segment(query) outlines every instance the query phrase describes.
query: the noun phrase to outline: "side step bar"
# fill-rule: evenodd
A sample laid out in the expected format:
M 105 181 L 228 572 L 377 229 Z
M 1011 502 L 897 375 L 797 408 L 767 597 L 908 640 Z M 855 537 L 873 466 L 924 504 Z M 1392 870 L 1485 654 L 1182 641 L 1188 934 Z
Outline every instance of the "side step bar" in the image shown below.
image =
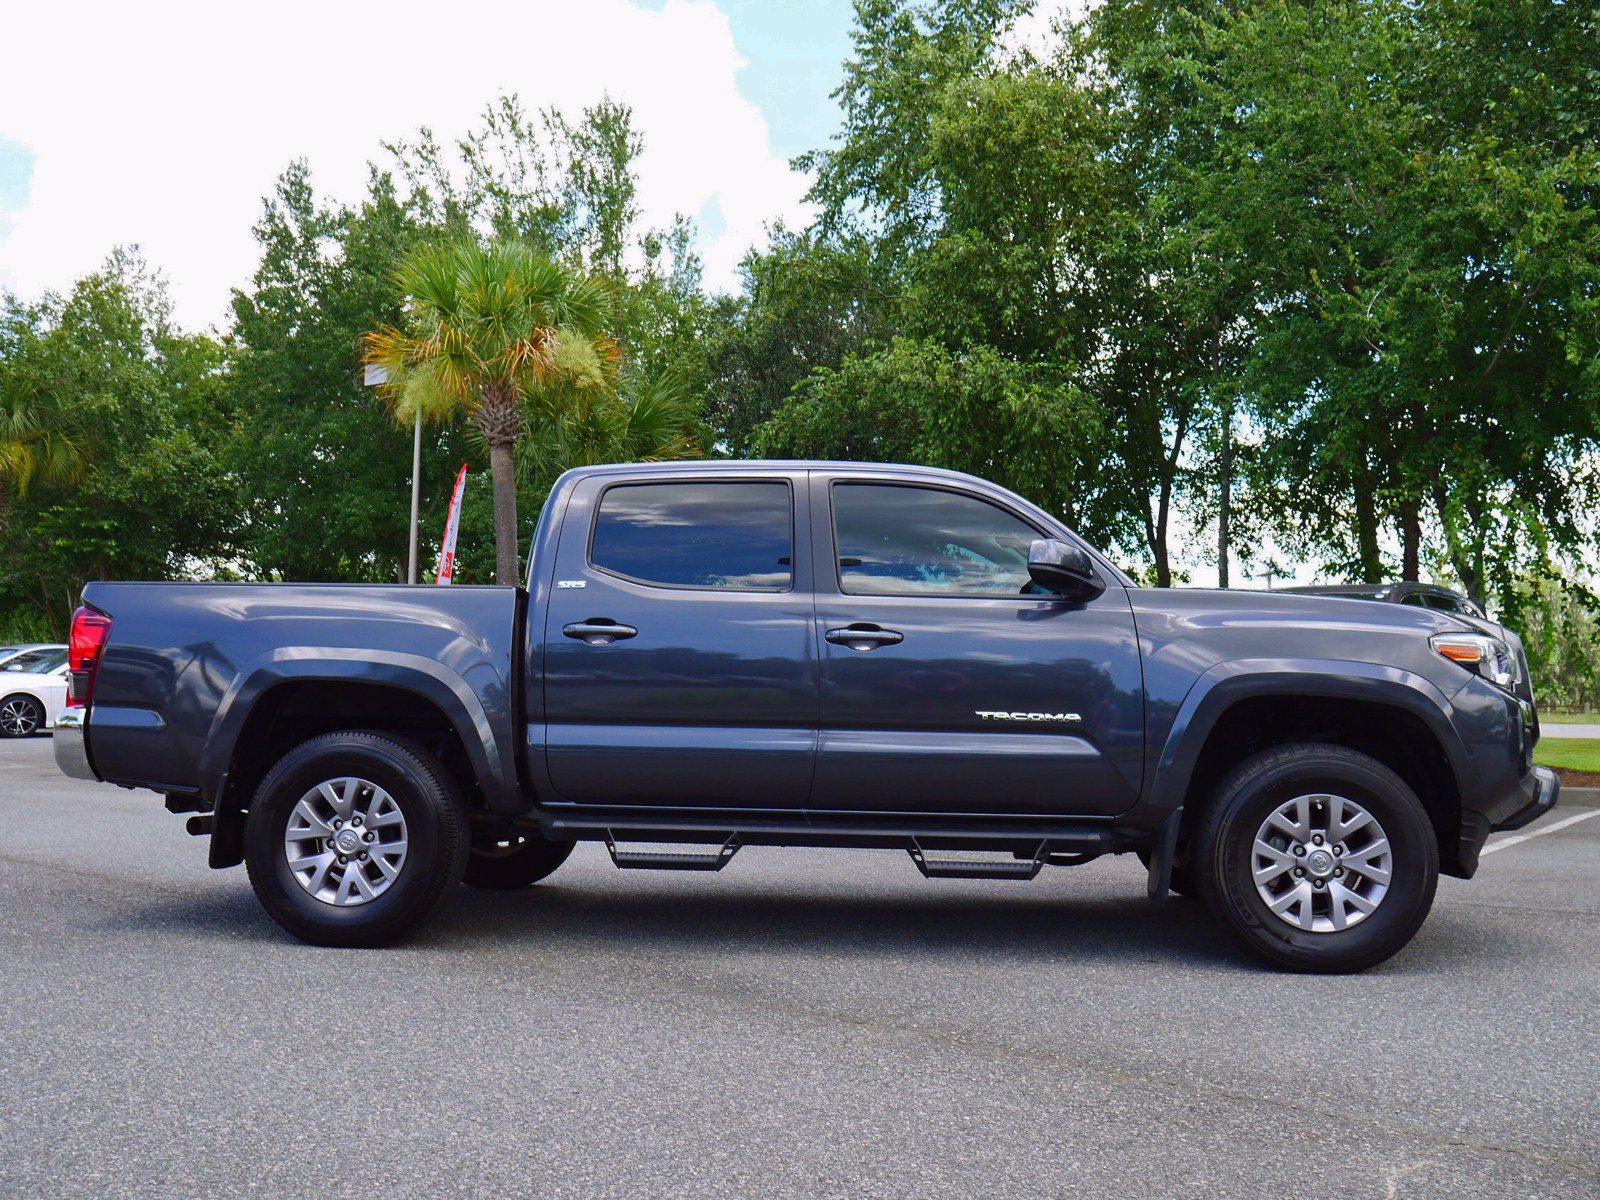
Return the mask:
M 613 832 L 608 829 L 605 836 L 605 843 L 612 860 L 619 869 L 640 869 L 720 871 L 740 849 L 738 834 L 730 834 L 719 848 L 707 853 L 625 851 L 619 850 Z
M 906 851 L 925 878 L 1006 879 L 1030 880 L 1036 877 L 1049 857 L 1049 842 L 1041 841 L 1030 858 L 1022 858 L 1019 851 L 1013 858 L 993 861 L 930 858 L 919 841 L 914 837 Z

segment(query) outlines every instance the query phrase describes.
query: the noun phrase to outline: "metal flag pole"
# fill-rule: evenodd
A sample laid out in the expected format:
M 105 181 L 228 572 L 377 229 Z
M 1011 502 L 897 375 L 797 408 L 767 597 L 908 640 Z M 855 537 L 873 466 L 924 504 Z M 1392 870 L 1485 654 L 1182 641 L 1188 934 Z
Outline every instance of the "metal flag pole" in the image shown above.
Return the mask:
M 419 509 L 420 479 L 423 425 L 420 407 L 417 412 L 414 430 L 408 564 L 407 571 L 407 584 L 418 583 Z

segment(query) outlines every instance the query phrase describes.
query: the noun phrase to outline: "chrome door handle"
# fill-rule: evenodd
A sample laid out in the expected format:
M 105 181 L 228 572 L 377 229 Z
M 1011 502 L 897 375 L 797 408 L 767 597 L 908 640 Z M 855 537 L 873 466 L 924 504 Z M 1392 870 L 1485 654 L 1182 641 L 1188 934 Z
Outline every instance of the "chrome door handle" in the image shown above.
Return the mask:
M 586 621 L 571 623 L 564 626 L 562 631 L 567 637 L 583 641 L 587 644 L 599 646 L 636 636 L 639 631 L 634 627 L 622 624 L 608 618 L 593 618 Z
M 852 650 L 862 652 L 869 651 L 883 645 L 891 645 L 903 641 L 903 633 L 885 629 L 871 623 L 859 622 L 846 627 L 827 630 L 824 638 L 830 643 L 847 647 Z

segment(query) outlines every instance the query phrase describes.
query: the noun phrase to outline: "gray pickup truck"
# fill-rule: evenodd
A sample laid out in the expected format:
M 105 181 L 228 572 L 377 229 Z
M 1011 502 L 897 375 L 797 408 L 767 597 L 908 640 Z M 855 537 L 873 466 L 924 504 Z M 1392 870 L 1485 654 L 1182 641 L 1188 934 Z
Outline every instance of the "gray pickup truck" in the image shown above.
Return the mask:
M 1355 600 L 1245 592 L 1143 589 L 1048 513 L 983 479 L 926 468 L 819 462 L 702 462 L 580 468 L 556 483 L 535 535 L 525 588 L 93 582 L 73 623 L 71 706 L 57 725 L 56 758 L 68 775 L 158 791 L 209 842 L 212 867 L 245 864 L 262 905 L 288 931 L 318 944 L 388 944 L 432 917 L 457 885 L 522 888 L 552 873 L 580 839 L 603 841 L 618 867 L 716 871 L 746 845 L 901 849 L 926 876 L 1029 880 L 1045 868 L 1131 852 L 1143 862 L 1150 896 L 1197 895 L 1256 955 L 1287 969 L 1348 972 L 1377 964 L 1407 943 L 1429 913 L 1439 872 L 1470 878 L 1489 831 L 1523 826 L 1557 802 L 1558 780 L 1530 760 L 1539 730 L 1521 644 L 1500 626 L 1441 612 Z

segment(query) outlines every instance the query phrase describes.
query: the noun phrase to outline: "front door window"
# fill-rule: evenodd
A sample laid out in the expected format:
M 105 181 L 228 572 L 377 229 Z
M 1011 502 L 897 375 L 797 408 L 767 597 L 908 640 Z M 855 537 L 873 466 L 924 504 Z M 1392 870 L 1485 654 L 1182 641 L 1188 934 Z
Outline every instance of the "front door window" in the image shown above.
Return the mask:
M 848 595 L 1015 597 L 1029 592 L 1030 582 L 1027 566 L 1030 545 L 1040 532 L 1005 510 L 977 498 L 943 490 L 867 483 L 838 483 L 833 490 L 840 590 Z

